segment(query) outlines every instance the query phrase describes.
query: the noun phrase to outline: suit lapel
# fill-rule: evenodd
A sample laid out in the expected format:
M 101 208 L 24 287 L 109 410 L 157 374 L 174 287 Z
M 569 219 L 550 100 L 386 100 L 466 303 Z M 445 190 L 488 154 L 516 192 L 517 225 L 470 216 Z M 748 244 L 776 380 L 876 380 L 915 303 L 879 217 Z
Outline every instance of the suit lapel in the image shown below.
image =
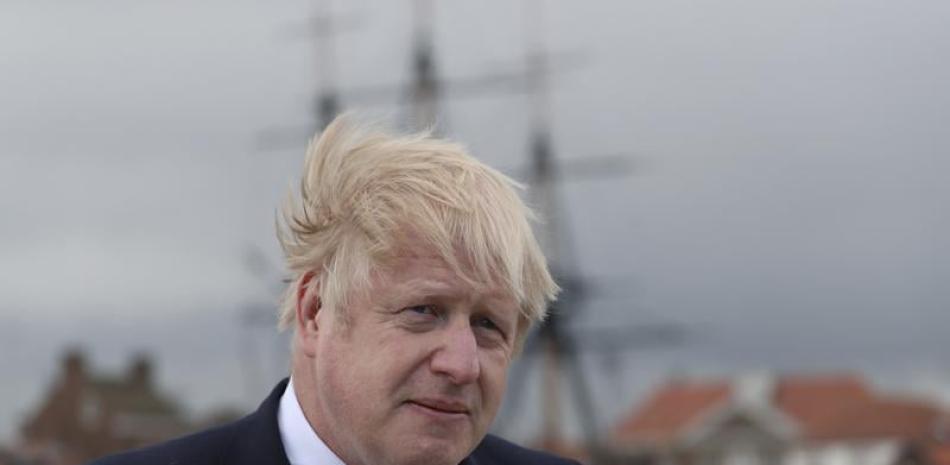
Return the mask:
M 289 381 L 285 378 L 273 390 L 256 411 L 243 419 L 240 431 L 236 434 L 228 458 L 225 462 L 230 465 L 290 465 L 280 437 L 277 412 L 280 399 Z

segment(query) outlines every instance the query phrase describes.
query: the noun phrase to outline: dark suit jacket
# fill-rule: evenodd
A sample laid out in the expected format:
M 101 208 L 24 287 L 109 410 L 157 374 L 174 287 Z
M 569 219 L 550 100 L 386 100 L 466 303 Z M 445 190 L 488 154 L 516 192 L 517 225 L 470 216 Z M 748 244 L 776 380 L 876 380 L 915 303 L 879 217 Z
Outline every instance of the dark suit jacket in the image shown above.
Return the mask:
M 233 423 L 153 446 L 99 459 L 88 465 L 289 465 L 278 429 L 277 412 L 280 398 L 287 384 L 286 379 L 279 383 L 257 411 Z M 460 465 L 567 465 L 576 463 L 547 454 L 523 448 L 495 436 L 489 435 L 484 438 L 471 455 L 462 461 Z

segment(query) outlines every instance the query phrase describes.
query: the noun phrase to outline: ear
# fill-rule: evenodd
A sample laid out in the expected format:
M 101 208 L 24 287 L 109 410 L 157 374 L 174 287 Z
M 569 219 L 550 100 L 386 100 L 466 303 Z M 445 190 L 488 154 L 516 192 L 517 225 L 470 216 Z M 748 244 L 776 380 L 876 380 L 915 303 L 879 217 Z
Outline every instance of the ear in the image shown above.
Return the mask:
M 312 357 L 314 353 L 314 347 L 318 330 L 318 324 L 317 315 L 322 307 L 320 296 L 320 283 L 314 272 L 306 272 L 297 283 L 296 292 L 296 305 L 295 336 L 299 345 L 305 354 Z

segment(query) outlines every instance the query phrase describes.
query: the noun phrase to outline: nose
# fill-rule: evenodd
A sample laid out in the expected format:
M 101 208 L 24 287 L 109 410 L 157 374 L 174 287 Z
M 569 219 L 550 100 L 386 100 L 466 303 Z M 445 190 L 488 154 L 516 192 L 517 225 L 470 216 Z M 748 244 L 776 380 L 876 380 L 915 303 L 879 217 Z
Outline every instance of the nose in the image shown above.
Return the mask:
M 460 385 L 473 383 L 478 379 L 480 372 L 480 364 L 478 358 L 478 348 L 474 332 L 467 320 L 460 318 L 458 323 L 449 325 L 445 328 L 442 340 L 439 347 L 432 356 L 430 364 L 432 371 L 448 378 L 453 384 Z

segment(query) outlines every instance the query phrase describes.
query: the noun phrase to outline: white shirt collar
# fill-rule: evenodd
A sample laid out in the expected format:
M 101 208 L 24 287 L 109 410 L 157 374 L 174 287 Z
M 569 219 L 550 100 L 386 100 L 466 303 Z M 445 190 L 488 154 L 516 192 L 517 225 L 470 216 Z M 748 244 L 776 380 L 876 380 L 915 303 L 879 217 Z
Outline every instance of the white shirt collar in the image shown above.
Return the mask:
M 280 435 L 290 465 L 345 465 L 343 461 L 331 451 L 328 447 L 319 437 L 306 419 L 301 408 L 293 386 L 293 377 L 288 382 L 287 387 L 281 397 L 278 409 L 278 424 Z

